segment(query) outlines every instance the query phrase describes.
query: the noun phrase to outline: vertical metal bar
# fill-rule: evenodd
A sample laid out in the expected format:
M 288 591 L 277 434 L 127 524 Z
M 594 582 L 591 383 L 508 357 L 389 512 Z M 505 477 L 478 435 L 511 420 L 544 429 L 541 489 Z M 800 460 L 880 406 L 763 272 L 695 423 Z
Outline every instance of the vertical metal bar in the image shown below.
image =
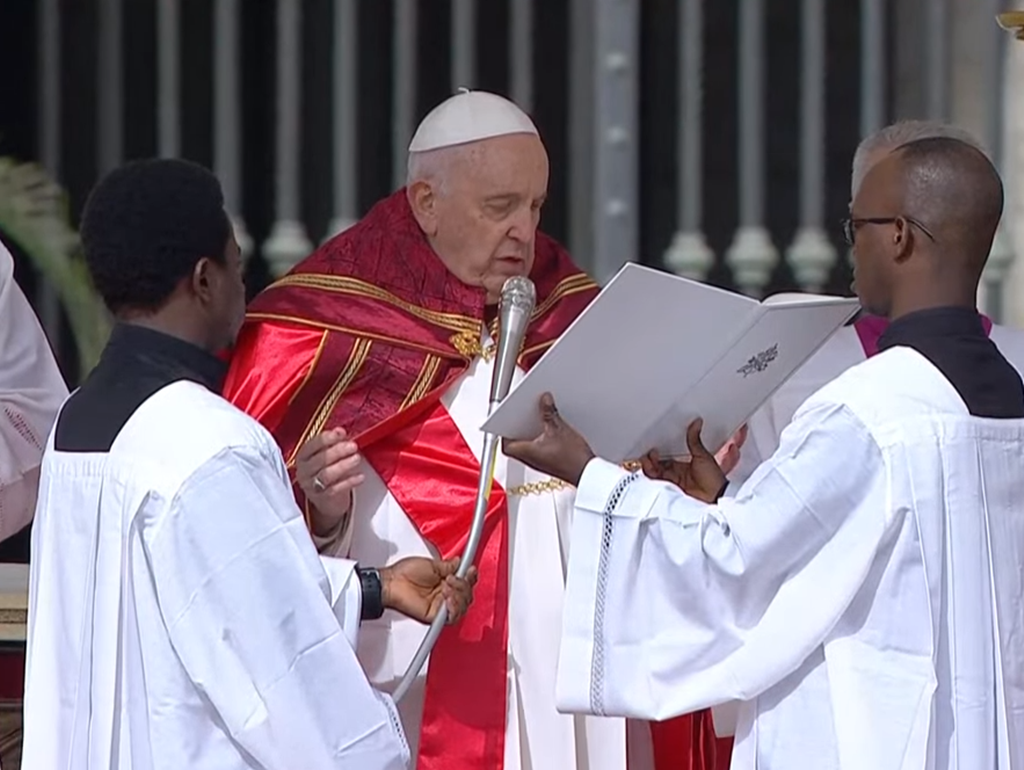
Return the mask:
M 989 45 L 983 45 L 986 116 L 986 138 L 992 161 L 997 168 L 1002 170 L 1005 154 L 1004 142 L 1006 42 L 1006 33 L 992 24 Z M 1013 247 L 1015 242 L 1007 230 L 1003 219 L 997 231 L 984 272 L 983 295 L 985 312 L 997 323 L 1003 322 L 1006 312 L 1007 283 L 1016 258 Z M 1003 0 L 989 0 L 986 16 L 992 17 L 1004 10 Z
M 763 0 L 745 0 L 740 7 L 740 12 L 739 115 L 740 119 L 739 164 L 741 182 L 739 193 L 739 218 L 742 226 L 760 226 L 763 220 L 764 132 L 764 106 L 763 95 L 764 61 L 764 17 Z
M 532 109 L 533 91 L 533 0 L 511 0 L 510 48 L 511 56 L 511 90 L 512 100 L 526 112 L 530 113 Z
M 679 100 L 681 105 L 677 180 L 678 198 L 677 231 L 664 257 L 665 264 L 680 275 L 699 280 L 704 278 L 713 265 L 714 257 L 702 234 L 702 130 L 703 0 L 682 0 L 679 16 L 679 77 L 680 87 Z
M 802 28 L 800 180 L 800 226 L 787 255 L 798 281 L 806 290 L 817 291 L 823 287 L 835 262 L 836 252 L 823 229 L 824 201 L 825 105 L 825 0 L 802 0 Z
M 177 157 L 180 152 L 180 97 L 179 74 L 180 50 L 180 32 L 178 0 L 158 0 L 157 7 L 158 92 L 158 154 L 162 157 Z
M 593 257 L 594 231 L 595 227 L 592 194 L 594 179 L 594 142 L 593 125 L 595 110 L 594 90 L 593 86 L 595 63 L 594 17 L 595 11 L 593 0 L 570 0 L 569 44 L 570 48 L 569 109 L 570 159 L 569 174 L 569 245 L 579 264 L 593 274 L 595 266 Z
M 475 45 L 476 41 L 475 24 L 476 0 L 452 0 L 452 34 L 451 89 L 454 94 L 458 88 L 473 88 L 475 84 Z
M 949 11 L 947 0 L 926 0 L 925 7 L 926 32 L 925 45 L 926 64 L 925 69 L 927 76 L 926 108 L 929 118 L 937 120 L 947 120 L 949 113 L 949 84 L 950 76 L 949 59 Z
M 299 220 L 299 164 L 301 101 L 301 57 L 299 44 L 301 33 L 300 4 L 294 0 L 278 0 L 277 71 L 277 91 L 276 176 L 276 211 L 278 219 Z
M 779 257 L 763 224 L 764 192 L 764 109 L 763 92 L 765 71 L 764 62 L 764 0 L 745 0 L 740 4 L 739 57 L 739 175 L 740 179 L 739 202 L 739 216 L 740 224 L 726 258 L 740 287 L 746 292 L 753 295 L 761 294 Z
M 40 159 L 48 174 L 56 180 L 61 177 L 61 59 L 60 36 L 61 32 L 59 0 L 41 0 L 39 7 L 39 93 Z M 48 280 L 41 280 L 36 298 L 39 318 L 47 335 L 55 349 L 59 347 L 61 311 L 60 300 L 55 287 Z
M 886 119 L 886 87 L 885 83 L 887 67 L 886 55 L 885 0 L 862 0 L 861 15 L 861 136 L 866 137 L 879 130 L 884 126 Z
M 61 28 L 60 21 L 59 0 L 41 0 L 39 7 L 39 46 L 40 90 L 39 113 L 40 135 L 40 157 L 43 165 L 52 176 L 59 176 L 61 163 L 60 121 L 61 117 L 61 57 L 60 40 Z
M 681 82 L 680 101 L 682 108 L 680 139 L 681 148 L 679 173 L 680 185 L 679 218 L 684 232 L 700 231 L 702 220 L 702 104 L 703 28 L 702 0 L 684 0 L 679 33 L 682 42 L 681 59 Z
M 800 174 L 801 196 L 801 220 L 804 225 L 820 227 L 823 219 L 825 116 L 825 17 L 824 0 L 803 0 L 802 5 L 802 63 L 800 116 L 801 122 L 801 161 Z
M 276 217 L 269 239 L 264 245 L 264 251 L 274 273 L 281 276 L 300 259 L 307 255 L 311 249 L 301 218 L 300 202 L 301 76 L 301 4 L 295 0 L 277 0 L 277 82 L 276 86 L 277 126 L 275 151 Z
M 214 170 L 221 183 L 225 198 L 226 209 L 232 216 L 236 238 L 244 257 L 248 258 L 252 251 L 252 242 L 241 216 L 241 155 L 242 139 L 239 122 L 242 106 L 239 79 L 240 58 L 239 45 L 239 0 L 215 0 L 214 15 L 213 126 L 213 160 Z
M 638 234 L 637 221 L 638 197 L 637 189 L 638 163 L 637 145 L 639 0 L 595 0 L 597 14 L 595 28 L 597 66 L 593 74 L 596 97 L 596 160 L 595 208 L 596 238 L 594 246 L 594 273 L 597 280 L 606 281 L 627 261 L 635 261 L 637 257 Z
M 357 162 L 356 129 L 357 91 L 357 50 L 358 40 L 356 0 L 335 0 L 334 10 L 333 59 L 334 92 L 333 98 L 334 170 L 333 190 L 334 202 L 334 215 L 328 229 L 328 237 L 341 232 L 354 223 L 357 217 Z
M 393 186 L 397 189 L 405 184 L 407 169 L 408 146 L 414 130 L 416 86 L 417 32 L 417 0 L 395 0 L 395 18 L 393 36 L 394 78 L 392 128 L 392 166 Z
M 98 49 L 97 57 L 98 97 L 97 168 L 101 176 L 121 164 L 123 149 L 123 88 L 122 23 L 122 0 L 99 0 Z

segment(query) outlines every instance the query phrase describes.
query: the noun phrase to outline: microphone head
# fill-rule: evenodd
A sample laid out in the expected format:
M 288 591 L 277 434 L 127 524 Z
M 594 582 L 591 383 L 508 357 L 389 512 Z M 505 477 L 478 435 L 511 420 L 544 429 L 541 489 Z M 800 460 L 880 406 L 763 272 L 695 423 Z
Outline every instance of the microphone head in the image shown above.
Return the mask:
M 532 312 L 536 299 L 536 291 L 533 282 L 525 276 L 515 276 L 506 280 L 502 288 L 499 303 L 499 310 L 508 307 Z

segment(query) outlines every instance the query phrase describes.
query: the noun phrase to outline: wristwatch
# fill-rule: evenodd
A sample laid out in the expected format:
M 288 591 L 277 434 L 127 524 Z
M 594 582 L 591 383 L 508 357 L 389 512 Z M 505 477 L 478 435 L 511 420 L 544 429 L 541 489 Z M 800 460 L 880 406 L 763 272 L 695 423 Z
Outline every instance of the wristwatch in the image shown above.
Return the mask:
M 360 620 L 371 620 L 380 618 L 384 612 L 383 589 L 380 573 L 377 568 L 363 568 L 356 565 L 356 572 L 360 580 L 362 599 Z

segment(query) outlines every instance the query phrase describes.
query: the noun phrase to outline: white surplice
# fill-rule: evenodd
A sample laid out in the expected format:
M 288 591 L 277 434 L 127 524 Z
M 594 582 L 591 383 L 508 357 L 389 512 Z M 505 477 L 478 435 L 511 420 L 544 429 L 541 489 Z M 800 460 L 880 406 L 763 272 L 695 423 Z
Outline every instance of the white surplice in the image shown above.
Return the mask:
M 508 500 L 510 565 L 505 770 L 626 770 L 626 729 L 625 720 L 560 714 L 556 709 L 554 687 L 563 604 L 563 595 L 574 491 L 498 453 L 494 480 L 506 491 Z M 383 564 L 411 555 L 435 555 L 377 473 L 364 464 L 365 481 L 355 492 L 352 525 L 339 551 L 362 563 Z M 387 691 L 396 687 L 426 632 L 422 625 L 389 611 L 380 619 L 362 624 L 358 654 L 372 681 Z M 479 462 L 484 437 L 479 428 L 486 419 L 493 362 L 478 357 L 442 398 L 442 402 Z M 419 736 L 427 665 L 399 707 L 415 759 Z M 631 751 L 643 752 L 650 736 L 645 727 L 631 735 Z M 649 770 L 647 763 L 631 762 L 631 770 Z M 483 347 L 491 345 L 490 336 L 484 331 Z M 518 369 L 512 387 L 524 376 Z
M 61 403 L 67 396 L 67 389 L 42 328 L 24 295 L 15 281 L 13 257 L 0 241 L 0 541 L 29 524 L 35 506 L 40 464 L 46 439 Z
M 283 461 L 273 438 L 256 422 L 199 384 L 182 381 L 164 387 L 142 404 L 119 433 L 109 453 L 67 453 L 48 448 L 43 461 L 39 500 L 32 536 L 24 729 L 23 767 L 38 770 L 297 770 L 398 770 L 407 766 L 408 750 L 390 699 L 372 689 L 353 651 L 362 595 L 352 564 L 318 556 L 294 500 Z
M 782 432 L 806 399 L 847 370 L 866 360 L 866 353 L 853 325 L 841 329 L 832 337 L 801 367 L 775 393 L 748 421 L 748 437 L 741 450 L 740 461 L 729 475 L 731 484 L 736 487 L 743 483 L 762 462 L 773 454 L 778 447 Z M 1024 330 L 997 325 L 993 325 L 989 337 L 1008 361 L 1024 378 Z
M 577 494 L 558 681 L 558 706 L 568 711 L 613 714 L 660 719 L 729 701 L 740 701 L 732 767 L 780 770 L 1004 770 L 1024 766 L 1024 623 L 1019 601 L 1024 594 L 1024 471 L 1024 420 L 974 419 L 951 384 L 925 358 L 909 348 L 894 348 L 848 371 L 805 402 L 786 431 L 776 452 L 733 497 L 706 506 L 671 485 L 628 473 L 599 459 L 588 464 Z

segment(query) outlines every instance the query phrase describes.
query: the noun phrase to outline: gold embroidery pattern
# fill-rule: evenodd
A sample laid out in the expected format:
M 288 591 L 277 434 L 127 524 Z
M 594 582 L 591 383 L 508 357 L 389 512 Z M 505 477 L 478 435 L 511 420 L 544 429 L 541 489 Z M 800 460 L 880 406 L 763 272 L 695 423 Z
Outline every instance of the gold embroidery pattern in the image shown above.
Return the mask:
M 509 488 L 506 492 L 510 496 L 518 496 L 522 497 L 559 491 L 563 489 L 572 489 L 573 485 L 560 479 L 551 478 L 538 482 L 531 482 Z M 621 463 L 621 467 L 630 472 L 640 471 L 641 467 L 640 460 L 632 460 Z
M 427 393 L 439 369 L 441 361 L 440 357 L 431 355 L 427 357 L 415 382 L 400 406 L 399 411 L 404 410 L 418 401 Z
M 296 455 L 300 447 L 304 445 L 310 438 L 320 433 L 341 396 L 353 381 L 367 358 L 372 344 L 369 339 L 359 338 L 355 342 L 348 362 L 342 370 L 334 384 L 314 414 L 288 459 L 287 465 L 290 467 L 294 465 Z
M 559 479 L 550 478 L 546 480 L 538 482 L 531 482 L 515 486 L 507 490 L 508 496 L 517 496 L 522 497 L 534 495 L 539 495 L 564 489 L 571 489 L 572 485 Z
M 451 343 L 461 355 L 470 360 L 479 356 L 485 361 L 489 362 L 494 358 L 497 346 L 494 342 L 488 343 L 485 348 L 481 342 L 479 335 L 474 336 L 467 333 L 460 333 L 453 335 L 450 339 Z
M 566 296 L 595 288 L 598 288 L 597 284 L 585 274 L 579 274 L 569 277 L 560 282 L 545 299 L 542 303 L 535 308 L 531 318 L 535 319 L 547 312 L 556 302 Z
M 290 398 L 288 403 L 291 405 L 303 390 L 311 378 L 320 360 L 321 356 L 326 344 L 329 332 L 325 330 L 321 335 L 321 338 L 312 361 L 301 383 Z
M 429 310 L 412 304 L 370 283 L 349 277 L 317 274 L 293 274 L 283 277 L 274 283 L 272 287 L 296 286 L 338 293 L 368 297 L 385 302 L 401 309 L 416 317 L 442 327 L 457 331 L 480 333 L 480 322 L 474 318 L 457 314 Z
M 458 332 L 450 337 L 449 341 L 454 348 L 464 357 L 471 360 L 481 353 L 480 335 L 479 332 Z
M 435 347 L 410 342 L 402 338 L 376 334 L 359 329 L 315 321 L 291 315 L 270 313 L 250 312 L 246 314 L 246 320 L 271 321 L 280 321 L 308 327 L 343 333 L 352 337 L 361 337 L 408 349 L 421 350 L 431 354 L 450 355 L 450 351 L 439 344 Z

